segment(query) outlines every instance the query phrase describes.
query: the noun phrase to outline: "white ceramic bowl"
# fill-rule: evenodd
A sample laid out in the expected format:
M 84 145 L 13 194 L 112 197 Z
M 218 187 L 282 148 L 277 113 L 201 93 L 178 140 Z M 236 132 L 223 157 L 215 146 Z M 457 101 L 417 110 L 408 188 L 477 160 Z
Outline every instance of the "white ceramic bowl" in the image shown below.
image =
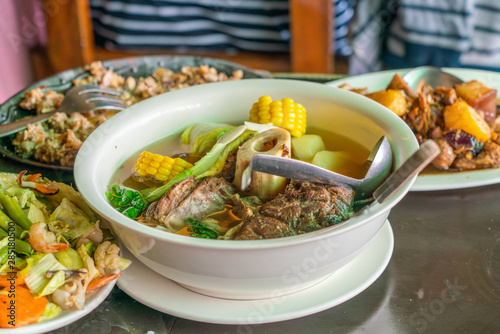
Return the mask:
M 167 93 L 141 102 L 116 115 L 94 131 L 81 148 L 76 160 L 74 173 L 77 187 L 88 203 L 105 219 L 109 222 L 123 244 L 142 262 L 153 270 L 192 290 L 212 296 L 236 299 L 264 298 L 286 294 L 303 289 L 322 280 L 352 260 L 377 233 L 388 217 L 390 210 L 408 191 L 415 178 L 382 205 L 377 205 L 368 213 L 350 219 L 347 223 L 302 235 L 278 239 L 247 241 L 228 241 L 191 238 L 157 230 L 134 221 L 117 212 L 108 202 L 105 195 L 116 171 L 133 154 L 171 134 L 179 133 L 190 125 L 200 122 L 222 122 L 239 124 L 248 118 L 249 107 L 262 95 L 269 95 L 274 99 L 289 97 L 303 104 L 308 109 L 308 125 L 338 133 L 353 139 L 370 150 L 381 136 L 387 134 L 390 140 L 396 166 L 409 157 L 418 147 L 415 137 L 402 120 L 386 108 L 358 94 L 318 84 L 293 80 L 263 79 L 249 79 L 238 81 L 207 84 Z

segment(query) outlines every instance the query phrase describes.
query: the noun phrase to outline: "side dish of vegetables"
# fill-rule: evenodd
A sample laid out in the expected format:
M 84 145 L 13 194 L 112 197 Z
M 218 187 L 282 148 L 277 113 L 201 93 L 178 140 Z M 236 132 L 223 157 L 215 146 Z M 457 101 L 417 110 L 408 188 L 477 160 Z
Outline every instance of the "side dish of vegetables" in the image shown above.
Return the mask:
M 43 178 L 40 174 L 27 175 L 25 170 L 17 175 L 10 173 L 0 173 L 0 328 L 13 328 L 20 327 L 54 318 L 64 311 L 83 309 L 86 297 L 102 286 L 118 278 L 123 270 L 132 263 L 119 255 L 120 250 L 110 230 L 103 228 L 98 218 L 75 189 L 68 185 Z
M 341 173 L 361 168 L 369 153 L 366 149 L 350 139 L 329 132 L 307 128 L 307 111 L 303 105 L 289 98 L 276 100 L 266 94 L 248 107 L 248 120 L 242 124 L 208 123 L 197 123 L 188 127 L 179 135 L 171 136 L 164 141 L 132 155 L 118 173 L 124 173 L 111 182 L 106 195 L 111 205 L 126 216 L 151 227 L 180 235 L 206 239 L 243 240 L 277 238 L 311 232 L 335 224 L 352 216 L 355 193 L 350 187 L 341 184 L 333 186 L 310 183 L 253 171 L 252 182 L 246 190 L 241 189 L 241 176 L 255 154 L 266 154 L 285 158 L 302 160 Z

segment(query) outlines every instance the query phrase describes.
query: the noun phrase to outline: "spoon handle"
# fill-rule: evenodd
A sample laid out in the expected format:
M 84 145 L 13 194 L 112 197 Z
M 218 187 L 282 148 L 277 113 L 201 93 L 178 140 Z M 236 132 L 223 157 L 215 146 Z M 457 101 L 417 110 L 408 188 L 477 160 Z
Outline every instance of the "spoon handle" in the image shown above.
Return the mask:
M 242 188 L 243 190 L 249 185 L 252 171 L 262 172 L 287 178 L 318 183 L 331 184 L 337 182 L 345 183 L 354 188 L 358 187 L 360 183 L 360 180 L 354 179 L 325 169 L 315 165 L 298 160 L 261 154 L 258 154 L 253 156 L 251 163 L 243 173 L 242 178 Z
M 440 149 L 437 143 L 432 140 L 426 140 L 412 156 L 408 159 L 393 173 L 374 191 L 373 196 L 377 202 L 382 203 L 390 196 L 396 192 L 414 176 L 424 169 L 432 160 L 439 155 Z

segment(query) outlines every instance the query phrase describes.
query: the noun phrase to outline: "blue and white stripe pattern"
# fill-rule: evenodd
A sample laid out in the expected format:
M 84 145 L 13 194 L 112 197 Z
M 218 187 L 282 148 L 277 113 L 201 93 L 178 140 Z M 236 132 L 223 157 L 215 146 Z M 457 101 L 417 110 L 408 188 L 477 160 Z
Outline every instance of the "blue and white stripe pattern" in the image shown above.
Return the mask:
M 237 50 L 263 52 L 288 52 L 290 43 L 289 18 L 289 0 L 90 0 L 94 32 L 97 44 L 109 49 L 158 49 L 165 48 L 183 51 L 195 49 L 228 51 Z M 333 0 L 335 5 L 334 50 L 337 54 L 348 55 L 351 51 L 347 41 L 348 25 L 353 15 L 354 0 Z
M 357 0 L 335 0 L 333 8 L 334 8 L 334 30 L 333 34 L 334 38 L 334 53 L 343 56 L 349 56 L 352 52 L 351 47 L 348 40 L 349 29 L 349 25 L 354 15 L 354 8 Z
M 132 49 L 143 48 L 147 49 L 164 48 L 184 49 L 197 48 L 215 50 L 241 50 L 267 52 L 287 52 L 290 37 L 289 30 L 288 0 L 262 0 L 91 0 L 94 33 L 98 44 L 109 48 Z
M 448 67 L 465 67 L 495 70 L 500 70 L 500 1 L 483 0 L 360 0 L 358 11 L 363 8 L 369 10 L 371 15 L 358 16 L 355 23 L 353 45 L 357 58 L 352 65 L 349 73 L 354 74 L 385 68 L 399 68 L 429 65 Z M 374 29 L 368 29 L 375 20 L 380 24 Z M 368 43 L 366 37 L 369 33 L 374 39 Z M 370 47 L 373 52 L 368 56 Z

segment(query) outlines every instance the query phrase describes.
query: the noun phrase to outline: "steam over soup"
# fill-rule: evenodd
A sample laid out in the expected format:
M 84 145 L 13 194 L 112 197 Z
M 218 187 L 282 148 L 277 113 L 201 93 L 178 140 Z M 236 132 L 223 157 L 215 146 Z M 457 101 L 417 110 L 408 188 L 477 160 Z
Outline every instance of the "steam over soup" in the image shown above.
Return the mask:
M 270 107 L 270 117 L 260 119 L 266 112 L 265 107 L 256 113 L 253 106 L 249 121 L 242 125 L 209 123 L 192 125 L 181 133 L 161 140 L 132 155 L 128 161 L 118 170 L 106 194 L 112 205 L 125 215 L 151 227 L 186 236 L 216 239 L 251 240 L 283 237 L 306 233 L 336 224 L 347 219 L 353 214 L 355 193 L 349 186 L 342 184 L 328 185 L 292 180 L 277 176 L 253 171 L 251 184 L 245 191 L 241 190 L 241 173 L 249 164 L 254 154 L 265 154 L 303 160 L 354 178 L 362 178 L 366 172 L 362 166 L 369 154 L 369 150 L 349 138 L 323 130 L 306 127 L 305 108 L 289 99 L 281 99 L 281 124 L 277 113 L 271 114 L 277 103 L 264 96 Z M 301 108 L 303 113 L 301 123 L 289 117 L 298 118 L 296 111 Z M 296 108 L 287 108 L 292 102 Z

